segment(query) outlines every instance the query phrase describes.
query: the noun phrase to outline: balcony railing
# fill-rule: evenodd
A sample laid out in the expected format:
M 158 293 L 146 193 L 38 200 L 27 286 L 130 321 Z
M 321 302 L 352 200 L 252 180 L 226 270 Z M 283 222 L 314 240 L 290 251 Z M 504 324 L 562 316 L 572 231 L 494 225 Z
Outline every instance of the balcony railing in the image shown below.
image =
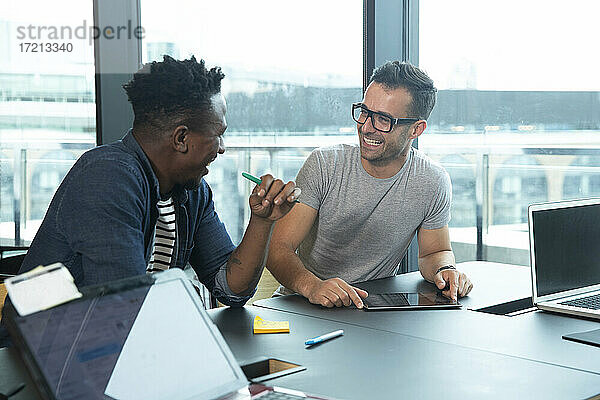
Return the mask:
M 600 136 L 597 131 L 553 132 L 496 132 L 483 134 L 429 133 L 419 137 L 419 148 L 447 169 L 453 184 L 453 203 L 450 227 L 452 242 L 458 261 L 477 259 L 528 265 L 527 207 L 530 203 L 576 198 L 600 197 Z M 248 171 L 257 175 L 270 173 L 285 180 L 292 180 L 312 149 L 339 143 L 357 143 L 356 135 L 336 132 L 311 133 L 252 133 L 228 132 L 226 136 L 227 151 L 213 163 L 206 178 L 213 188 L 216 208 L 235 242 L 240 241 L 249 217 L 247 200 L 253 187 L 251 183 L 241 178 L 240 171 Z M 0 147 L 0 236 L 3 241 L 27 242 L 32 239 L 58 183 L 81 154 L 95 144 L 90 135 L 68 140 L 53 138 L 43 141 L 20 137 L 7 137 L 4 132 Z

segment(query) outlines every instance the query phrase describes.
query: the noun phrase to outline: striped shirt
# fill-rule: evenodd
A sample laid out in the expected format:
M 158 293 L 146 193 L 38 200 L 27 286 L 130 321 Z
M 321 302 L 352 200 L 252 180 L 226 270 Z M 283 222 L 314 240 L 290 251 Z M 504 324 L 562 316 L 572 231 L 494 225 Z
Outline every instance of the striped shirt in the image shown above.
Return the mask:
M 169 269 L 174 249 L 176 234 L 176 219 L 173 198 L 168 199 L 157 203 L 159 214 L 156 224 L 154 242 L 152 254 L 150 261 L 147 267 L 147 272 L 155 272 Z

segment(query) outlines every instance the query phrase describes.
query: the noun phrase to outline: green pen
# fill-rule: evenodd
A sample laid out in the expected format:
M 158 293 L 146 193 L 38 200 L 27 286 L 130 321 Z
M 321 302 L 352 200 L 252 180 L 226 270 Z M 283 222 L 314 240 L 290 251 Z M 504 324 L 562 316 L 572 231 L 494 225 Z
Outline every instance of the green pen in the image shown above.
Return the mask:
M 262 181 L 261 179 L 250 174 L 246 172 L 243 172 L 241 173 L 243 177 L 253 182 L 258 185 L 259 185 L 263 182 Z M 294 200 L 294 203 L 299 203 L 299 200 Z

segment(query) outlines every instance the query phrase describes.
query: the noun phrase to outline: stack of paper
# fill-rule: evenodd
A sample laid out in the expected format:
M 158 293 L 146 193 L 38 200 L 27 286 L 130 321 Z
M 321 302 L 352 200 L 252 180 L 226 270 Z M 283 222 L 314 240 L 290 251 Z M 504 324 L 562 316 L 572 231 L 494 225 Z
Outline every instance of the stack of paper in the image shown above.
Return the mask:
M 59 262 L 45 267 L 40 266 L 27 272 L 5 280 L 6 287 L 8 294 L 15 309 L 21 316 L 25 316 L 82 297 L 75 284 L 72 276 L 67 268 Z
M 289 325 L 289 321 L 270 321 L 264 320 L 257 315 L 254 320 L 253 331 L 255 334 L 260 333 L 290 333 Z

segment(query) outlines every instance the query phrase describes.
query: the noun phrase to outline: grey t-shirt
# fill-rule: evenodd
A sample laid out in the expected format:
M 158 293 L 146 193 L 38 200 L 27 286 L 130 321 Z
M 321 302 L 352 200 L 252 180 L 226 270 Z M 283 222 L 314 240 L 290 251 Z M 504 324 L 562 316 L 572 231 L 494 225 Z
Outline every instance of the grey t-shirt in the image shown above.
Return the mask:
M 358 145 L 337 145 L 332 147 L 316 149 L 312 152 L 297 175 L 296 184 L 303 190 L 299 200 L 318 211 L 318 216 L 304 241 L 299 245 L 298 254 L 305 267 L 321 279 L 339 277 L 350 283 L 392 276 L 396 274 L 400 263 L 415 232 L 421 227 L 425 229 L 437 229 L 446 226 L 450 220 L 451 184 L 449 176 L 443 167 L 412 147 L 401 170 L 393 177 L 382 179 L 374 178 L 366 172 L 361 164 L 360 149 Z

